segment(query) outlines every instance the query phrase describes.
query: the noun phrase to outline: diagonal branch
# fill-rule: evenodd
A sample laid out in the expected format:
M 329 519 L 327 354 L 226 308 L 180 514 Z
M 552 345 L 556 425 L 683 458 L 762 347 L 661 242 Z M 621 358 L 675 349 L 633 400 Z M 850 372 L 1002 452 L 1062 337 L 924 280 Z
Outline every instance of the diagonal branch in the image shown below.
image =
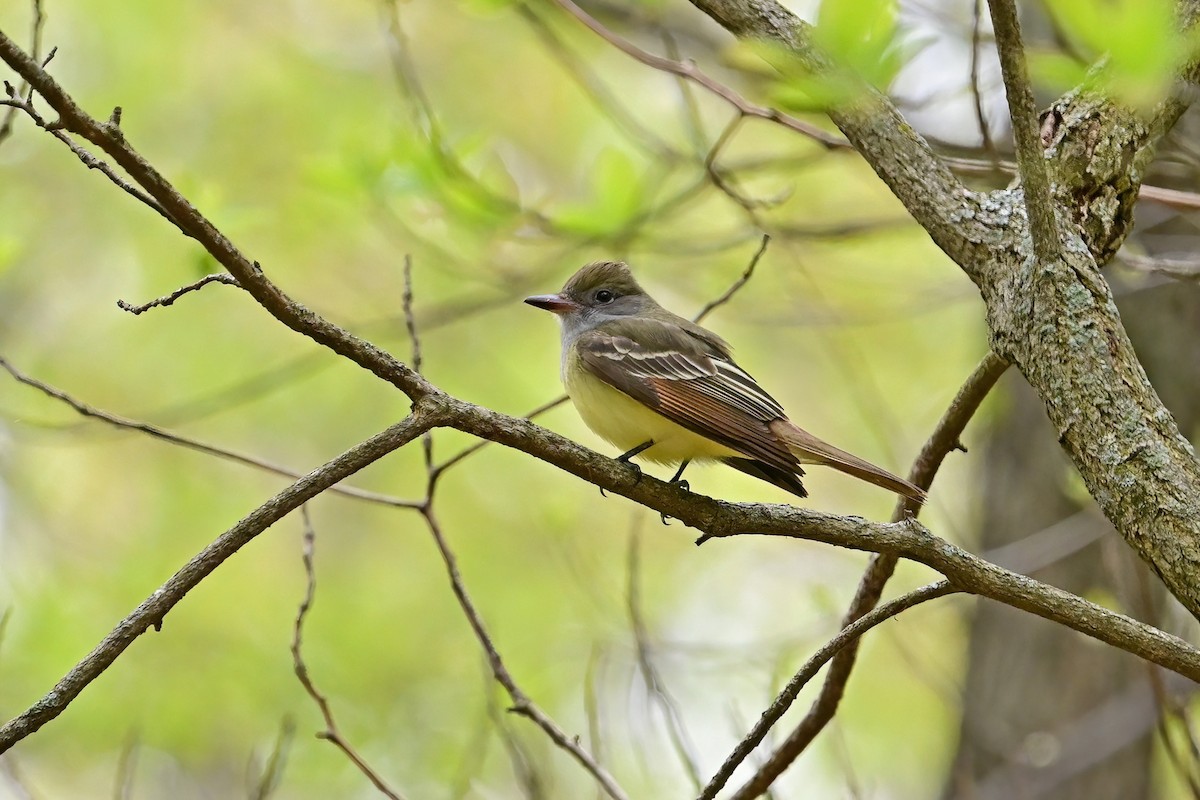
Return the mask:
M 870 629 L 921 603 L 959 591 L 949 581 L 941 581 L 908 593 L 876 608 L 845 627 L 807 660 L 788 683 L 773 703 L 763 713 L 754 727 L 736 747 L 699 796 L 699 800 L 713 800 L 735 770 L 763 740 L 774 725 L 790 707 L 799 693 L 816 674 L 822 666 L 851 644 L 855 644 Z M 761 795 L 779 774 L 767 762 L 760 767 L 754 778 L 739 790 L 734 798 L 752 798 Z
M 264 503 L 219 537 L 194 557 L 123 620 L 41 700 L 0 728 L 0 754 L 61 714 L 80 692 L 108 668 L 137 638 L 151 627 L 160 628 L 165 615 L 208 575 L 242 547 L 292 510 L 349 475 L 408 443 L 445 419 L 440 411 L 417 403 L 412 414 L 400 422 L 357 445 L 293 484 Z
M 287 326 L 342 355 L 398 388 L 415 401 L 431 392 L 431 385 L 414 371 L 374 345 L 357 338 L 294 301 L 266 277 L 259 265 L 249 259 L 128 142 L 115 120 L 101 122 L 85 112 L 45 70 L 0 30 L 0 58 L 25 79 L 59 116 L 58 122 L 50 125 L 76 133 L 101 148 L 162 208 L 164 213 L 186 234 L 195 239 L 270 313 Z

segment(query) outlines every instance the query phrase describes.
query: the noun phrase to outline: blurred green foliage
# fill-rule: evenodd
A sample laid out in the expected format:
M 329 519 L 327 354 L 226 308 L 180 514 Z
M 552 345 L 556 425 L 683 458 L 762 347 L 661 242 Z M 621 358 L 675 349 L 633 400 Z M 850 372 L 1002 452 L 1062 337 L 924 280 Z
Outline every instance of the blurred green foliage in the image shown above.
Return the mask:
M 288 3 L 47 1 L 46 44 L 59 47 L 51 72 L 96 116 L 122 105 L 126 136 L 284 289 L 322 314 L 406 358 L 410 351 L 400 312 L 403 255 L 411 255 L 427 375 L 450 392 L 512 414 L 558 395 L 558 336 L 551 319 L 519 303 L 527 293 L 553 290 L 585 260 L 624 257 L 665 305 L 688 315 L 719 294 L 742 272 L 765 229 L 775 237 L 753 280 L 708 322 L 738 347 L 739 358 L 817 435 L 902 471 L 986 345 L 977 295 L 854 154 L 832 152 L 761 120 L 741 125 L 712 162 L 736 196 L 717 187 L 703 161 L 732 115 L 721 102 L 639 65 L 543 4 L 532 13 L 576 60 L 562 59 L 514 2 L 401 3 L 398 38 L 386 4 L 296 0 Z M 746 539 L 693 547 L 693 534 L 525 456 L 491 445 L 446 474 L 437 508 L 466 582 L 518 683 L 569 731 L 593 747 L 635 797 L 682 796 L 685 779 L 637 667 L 627 607 L 629 540 L 640 541 L 642 601 L 658 665 L 677 700 L 708 775 L 788 675 L 834 630 L 866 557 L 815 545 Z M 0 150 L 0 353 L 27 372 L 99 407 L 307 471 L 406 414 L 405 397 L 279 325 L 237 289 L 215 285 L 138 318 L 117 310 L 115 300 L 148 301 L 217 268 L 196 246 L 23 120 Z M 125 750 L 134 797 L 231 797 L 251 794 L 285 718 L 296 722 L 279 798 L 373 797 L 365 778 L 332 746 L 311 736 L 322 722 L 292 674 L 289 640 L 303 586 L 299 519 L 287 518 L 220 568 L 55 721 L 12 751 L 11 762 L 39 797 L 111 797 Z M 96 423 L 0 375 L 0 608 L 11 613 L 0 649 L 0 713 L 9 718 L 37 699 L 124 616 L 204 545 L 287 483 L 279 478 Z M 412 513 L 326 495 L 313 503 L 318 586 L 304 656 L 346 736 L 384 777 L 410 797 L 523 797 L 510 753 L 521 747 L 550 797 L 590 797 L 589 779 L 525 720 L 507 717 L 423 523 Z M 853 778 L 887 786 L 890 797 L 930 797 L 948 760 L 955 698 L 939 676 L 958 674 L 962 653 L 961 601 L 941 601 L 869 638 L 845 720 L 787 775 L 782 791 L 828 797 Z M 882 87 L 898 67 L 894 4 L 870 3 L 879 18 L 860 30 L 859 3 L 827 3 L 817 22 L 821 41 Z M 814 469 L 808 482 L 814 507 L 883 519 L 893 498 L 845 478 Z M 967 536 L 972 503 L 965 460 L 955 457 L 937 485 L 928 520 L 949 536 Z M 414 499 L 424 484 L 418 447 L 371 466 L 353 484 Z M 690 473 L 693 490 L 732 499 L 785 501 L 773 488 L 715 467 Z M 674 26 L 680 48 L 702 50 L 711 32 L 691 9 L 636 3 L 634 18 Z M 607 453 L 566 406 L 541 421 Z M 13 1 L 0 7 L 0 28 L 13 35 L 28 29 L 30 9 Z M 441 459 L 472 443 L 467 436 L 439 430 L 433 443 Z M 637 125 L 626 124 L 587 87 L 599 81 Z M 930 578 L 912 566 L 902 569 L 896 590 Z M 591 693 L 599 710 L 592 742 L 585 707 Z M 662 38 L 634 33 L 645 48 L 663 51 Z
M 1170 91 L 1182 66 L 1200 53 L 1200 30 L 1180 31 L 1175 3 L 1170 0 L 1108 0 L 1098 3 L 1088 0 L 1046 0 L 1046 8 L 1066 41 L 1065 49 L 1033 51 L 1030 56 L 1032 73 L 1055 91 L 1064 91 L 1085 82 L 1127 105 L 1148 111 Z

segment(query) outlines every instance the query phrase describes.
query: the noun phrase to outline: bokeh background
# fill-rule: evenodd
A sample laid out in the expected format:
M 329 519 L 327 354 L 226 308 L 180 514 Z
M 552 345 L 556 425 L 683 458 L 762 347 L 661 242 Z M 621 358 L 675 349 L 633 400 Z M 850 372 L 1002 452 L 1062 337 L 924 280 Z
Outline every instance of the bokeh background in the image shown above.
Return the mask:
M 987 345 L 982 305 L 971 283 L 937 250 L 860 159 L 758 119 L 730 131 L 711 176 L 703 163 L 733 115 L 721 101 L 629 59 L 550 3 L 428 2 L 45 0 L 44 49 L 58 47 L 50 72 L 96 117 L 119 105 L 127 138 L 297 300 L 405 359 L 412 352 L 401 309 L 408 256 L 427 376 L 454 395 L 517 415 L 559 395 L 557 326 L 520 298 L 554 289 L 587 260 L 625 258 L 660 302 L 688 316 L 719 295 L 744 271 L 765 232 L 773 237 L 750 282 L 707 321 L 806 429 L 902 473 Z M 661 703 L 640 668 L 630 608 L 644 621 L 650 657 L 679 712 L 689 751 L 706 779 L 798 665 L 836 630 L 867 556 L 809 543 L 742 538 L 695 546 L 693 532 L 514 451 L 489 445 L 445 474 L 437 511 L 471 593 L 520 687 L 598 754 L 635 798 L 687 797 L 692 791 Z M 0 354 L 21 370 L 95 407 L 306 472 L 405 415 L 405 397 L 281 325 L 235 288 L 215 285 L 137 318 L 118 309 L 117 299 L 144 302 L 219 269 L 196 245 L 21 118 L 0 148 Z M 1 760 L 0 797 L 260 797 L 372 797 L 375 791 L 342 753 L 313 736 L 323 722 L 294 675 L 289 643 L 305 584 L 299 516 L 289 516 L 223 565 L 55 720 Z M 61 403 L 0 375 L 0 715 L 23 711 L 187 559 L 288 481 L 82 417 Z M 594 797 L 592 781 L 526 720 L 512 716 L 450 591 L 445 569 L 419 515 L 328 494 L 309 504 L 316 540 L 316 600 L 305 632 L 304 657 L 346 736 L 383 777 L 410 798 Z M 778 784 L 777 797 L 928 798 L 954 789 L 976 601 L 951 597 L 920 608 L 870 634 L 838 719 Z M 955 153 L 982 143 L 970 82 L 972 3 L 904 3 L 895 32 L 907 55 L 891 89 L 915 123 Z M 759 103 L 779 88 L 755 61 L 687 2 L 588 3 L 611 28 L 653 52 L 691 58 Z M 940 534 L 977 552 L 988 508 L 987 431 L 1017 404 L 1008 374 L 937 478 L 925 521 Z M 1025 422 L 1009 435 L 1017 459 L 1073 498 L 1041 525 L 1091 511 L 1049 434 Z M 813 508 L 884 520 L 894 501 L 884 491 L 815 469 L 807 480 Z M 353 477 L 353 485 L 413 500 L 423 493 L 424 468 L 415 445 Z M 738 501 L 787 501 L 780 491 L 727 470 L 701 467 L 689 472 L 692 490 Z M 977 68 L 980 105 L 1002 156 L 1007 134 L 1002 93 L 985 23 Z M 1142 770 L 1164 796 L 1190 796 L 1151 719 Z M 540 419 L 552 429 L 609 453 L 565 405 Z M 1054 744 L 1022 730 L 1006 761 L 1054 762 Z M 0 29 L 27 43 L 31 5 L 3 0 Z M 440 459 L 472 444 L 469 437 L 441 430 L 432 437 Z M 889 591 L 911 589 L 935 576 L 905 563 Z M 1153 222 L 1186 226 L 1174 248 L 1194 233 L 1172 208 L 1156 207 Z M 1090 595 L 1127 611 L 1126 594 Z M 1140 291 L 1152 280 L 1131 271 L 1123 278 Z M 1045 627 L 1057 643 L 1076 635 Z

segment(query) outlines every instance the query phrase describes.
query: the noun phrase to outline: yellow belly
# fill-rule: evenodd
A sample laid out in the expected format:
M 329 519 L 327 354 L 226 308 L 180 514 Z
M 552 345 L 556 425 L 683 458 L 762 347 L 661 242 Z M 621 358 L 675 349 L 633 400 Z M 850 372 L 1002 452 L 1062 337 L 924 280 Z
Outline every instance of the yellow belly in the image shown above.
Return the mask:
M 568 394 L 584 422 L 595 433 L 624 452 L 652 439 L 655 445 L 640 453 L 639 458 L 662 464 L 673 464 L 688 460 L 714 459 L 739 455 L 736 451 L 687 429 L 654 411 L 581 368 L 564 369 L 564 382 Z

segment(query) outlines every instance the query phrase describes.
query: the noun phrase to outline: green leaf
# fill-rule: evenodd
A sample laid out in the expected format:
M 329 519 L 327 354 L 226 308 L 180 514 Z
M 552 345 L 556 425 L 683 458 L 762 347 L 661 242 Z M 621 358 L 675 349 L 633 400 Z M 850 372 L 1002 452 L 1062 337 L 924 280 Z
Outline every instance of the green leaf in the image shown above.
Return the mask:
M 903 65 L 904 49 L 899 46 L 898 31 L 898 5 L 896 0 L 824 0 L 820 6 L 814 32 L 814 41 L 840 65 L 850 70 L 877 88 L 886 89 Z
M 1153 105 L 1165 96 L 1183 64 L 1196 51 L 1194 37 L 1179 32 L 1173 3 L 1168 0 L 1108 0 L 1101 4 L 1090 0 L 1046 0 L 1051 15 L 1074 51 L 1089 62 L 1103 61 L 1091 78 L 1100 90 L 1131 106 L 1145 108 Z M 1042 70 L 1054 80 L 1067 79 L 1071 73 L 1062 62 L 1042 58 Z

